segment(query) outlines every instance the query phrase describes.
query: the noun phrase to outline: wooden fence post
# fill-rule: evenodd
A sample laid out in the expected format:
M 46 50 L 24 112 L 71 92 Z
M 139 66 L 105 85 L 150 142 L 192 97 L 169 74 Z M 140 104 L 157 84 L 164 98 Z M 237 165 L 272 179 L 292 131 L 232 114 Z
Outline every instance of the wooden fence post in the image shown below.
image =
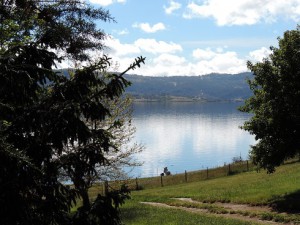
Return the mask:
M 231 172 L 231 168 L 229 163 L 228 168 L 228 174 L 229 176 Z
M 249 171 L 249 167 L 248 160 L 247 161 L 247 171 Z
M 104 184 L 104 196 L 107 196 L 109 187 L 108 185 L 108 181 L 105 181 Z
M 185 169 L 185 182 L 187 182 L 187 171 Z
M 138 178 L 136 176 L 136 190 L 139 190 L 138 182 Z
M 161 187 L 163 187 L 163 176 L 161 174 Z
M 207 168 L 207 180 L 208 178 L 208 166 Z

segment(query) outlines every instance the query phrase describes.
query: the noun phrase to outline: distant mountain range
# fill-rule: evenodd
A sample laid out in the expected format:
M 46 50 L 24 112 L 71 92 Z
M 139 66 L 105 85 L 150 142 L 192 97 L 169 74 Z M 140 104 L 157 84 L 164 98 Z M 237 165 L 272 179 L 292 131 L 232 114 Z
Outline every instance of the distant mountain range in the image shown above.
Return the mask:
M 183 76 L 161 77 L 154 77 L 135 75 L 126 75 L 125 78 L 132 82 L 132 85 L 126 89 L 126 93 L 130 94 L 138 101 L 162 101 L 166 100 L 173 101 L 242 101 L 251 96 L 252 94 L 247 83 L 247 79 L 252 79 L 253 75 L 249 72 L 232 75 L 233 74 L 213 74 L 201 76 Z

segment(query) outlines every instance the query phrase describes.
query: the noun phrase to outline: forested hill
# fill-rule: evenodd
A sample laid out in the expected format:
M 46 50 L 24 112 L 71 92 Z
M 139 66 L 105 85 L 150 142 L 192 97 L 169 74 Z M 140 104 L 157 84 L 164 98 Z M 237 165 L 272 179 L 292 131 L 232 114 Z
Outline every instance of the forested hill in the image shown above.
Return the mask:
M 220 101 L 230 100 L 233 101 L 246 99 L 252 94 L 247 83 L 247 79 L 251 79 L 253 75 L 250 72 L 233 75 L 229 74 L 213 74 L 202 76 L 183 76 L 161 77 L 154 77 L 134 75 L 126 75 L 126 78 L 132 82 L 132 86 L 126 89 L 126 92 L 132 95 L 137 99 L 144 100 L 168 100 L 166 99 L 177 101 L 185 100 Z

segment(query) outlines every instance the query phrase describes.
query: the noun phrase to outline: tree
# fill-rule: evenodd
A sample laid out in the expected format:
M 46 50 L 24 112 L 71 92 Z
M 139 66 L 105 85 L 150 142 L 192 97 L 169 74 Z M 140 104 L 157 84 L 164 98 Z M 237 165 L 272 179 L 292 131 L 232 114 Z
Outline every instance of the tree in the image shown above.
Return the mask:
M 132 100 L 130 96 L 121 96 L 123 97 L 107 101 L 107 107 L 110 109 L 111 113 L 110 117 L 103 121 L 95 122 L 97 127 L 105 128 L 111 130 L 113 142 L 117 147 L 118 151 L 109 152 L 105 155 L 109 162 L 108 165 L 101 166 L 97 169 L 98 173 L 97 180 L 124 180 L 129 178 L 128 171 L 124 171 L 124 168 L 130 168 L 132 169 L 137 166 L 143 164 L 134 158 L 134 154 L 140 153 L 145 148 L 142 144 L 134 142 L 132 140 L 136 130 L 135 126 L 132 123 L 132 115 L 133 111 L 132 106 Z
M 253 80 L 249 80 L 249 85 L 254 95 L 247 100 L 241 110 L 253 114 L 252 118 L 244 124 L 243 128 L 253 134 L 258 141 L 256 145 L 252 146 L 251 152 L 251 156 L 254 162 L 261 167 L 265 168 L 269 172 L 274 172 L 276 167 L 283 163 L 287 159 L 295 156 L 300 153 L 300 57 L 300 31 L 298 26 L 297 29 L 285 32 L 283 38 L 278 38 L 279 44 L 279 48 L 271 47 L 272 54 L 261 62 L 253 64 L 248 61 L 248 68 L 253 72 L 254 76 Z
M 89 126 L 95 121 L 102 121 L 111 115 L 111 110 L 105 103 L 106 99 L 112 99 L 119 98 L 130 83 L 122 76 L 129 70 L 140 66 L 146 58 L 140 57 L 122 73 L 103 76 L 103 73 L 110 64 L 110 59 L 105 56 L 92 63 L 90 52 L 103 49 L 102 40 L 106 37 L 102 30 L 97 29 L 94 20 L 113 21 L 109 13 L 102 9 L 95 9 L 77 0 L 42 0 L 38 1 L 10 0 L 3 0 L 0 5 L 0 150 L 0 224 L 6 225 L 11 224 L 71 224 L 69 225 L 119 224 L 118 207 L 128 196 L 128 190 L 124 187 L 105 196 L 98 195 L 94 200 L 89 199 L 88 192 L 91 181 L 85 178 L 95 176 L 98 167 L 107 163 L 105 154 L 113 150 L 117 151 L 118 147 L 114 142 L 110 130 Z M 56 64 L 67 59 L 84 62 L 86 66 L 75 70 L 73 76 L 66 76 L 54 70 Z M 67 173 L 68 178 L 73 181 L 73 186 L 68 186 L 60 180 L 63 171 Z M 81 200 L 83 205 L 71 214 L 69 209 Z M 115 121 L 114 126 L 118 126 L 119 122 Z
M 110 133 L 113 144 L 116 148 L 108 152 L 104 152 L 104 156 L 106 160 L 105 164 L 97 166 L 96 173 L 91 177 L 86 177 L 86 179 L 90 179 L 90 184 L 101 181 L 114 180 L 125 180 L 130 178 L 129 173 L 133 168 L 143 164 L 134 158 L 134 154 L 140 153 L 144 149 L 143 145 L 132 141 L 134 135 L 136 131 L 136 129 L 132 123 L 132 115 L 133 111 L 132 106 L 132 97 L 125 95 L 112 99 L 104 99 L 104 106 L 110 110 L 110 116 L 101 121 L 96 120 L 91 122 L 87 121 L 88 125 L 94 127 L 94 129 L 102 129 L 106 130 Z M 62 171 L 62 179 L 68 179 L 67 171 Z M 69 151 L 73 147 L 72 151 L 75 152 L 78 146 L 69 146 Z M 125 171 L 124 168 L 130 168 L 130 171 Z

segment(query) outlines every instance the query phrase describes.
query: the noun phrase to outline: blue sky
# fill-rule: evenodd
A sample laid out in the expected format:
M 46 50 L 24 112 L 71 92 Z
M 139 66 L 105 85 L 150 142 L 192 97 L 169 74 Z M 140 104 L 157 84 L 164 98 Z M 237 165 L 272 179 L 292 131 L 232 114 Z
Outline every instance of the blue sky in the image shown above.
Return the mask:
M 113 23 L 98 22 L 98 26 L 111 36 L 104 41 L 107 46 L 106 52 L 114 61 L 120 71 L 124 69 L 138 56 L 145 56 L 147 64 L 131 73 L 150 76 L 162 76 L 185 75 L 194 76 L 203 75 L 215 72 L 232 74 L 247 71 L 246 61 L 259 61 L 270 53 L 269 46 L 277 46 L 277 37 L 282 36 L 285 30 L 295 29 L 300 19 L 300 0 L 86 0 L 95 7 L 102 7 L 108 10 L 117 22 Z

